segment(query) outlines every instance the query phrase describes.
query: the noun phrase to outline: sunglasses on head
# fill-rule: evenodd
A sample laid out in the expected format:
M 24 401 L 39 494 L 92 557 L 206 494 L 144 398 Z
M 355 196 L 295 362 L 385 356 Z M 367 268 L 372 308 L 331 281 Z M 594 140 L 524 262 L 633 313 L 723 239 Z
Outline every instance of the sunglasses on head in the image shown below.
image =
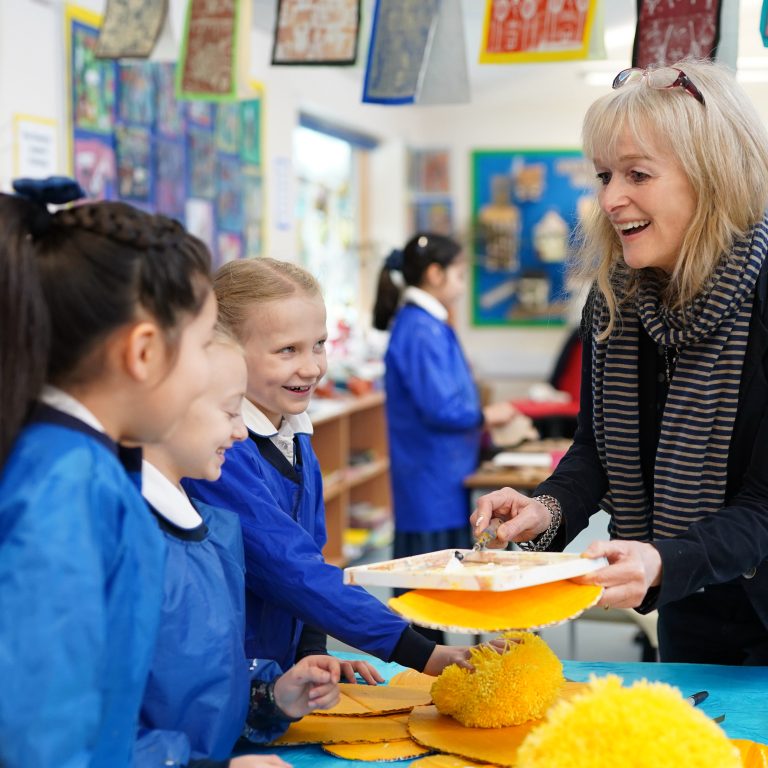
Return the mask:
M 618 73 L 614 79 L 612 85 L 613 89 L 619 88 L 629 83 L 640 81 L 644 79 L 649 87 L 660 90 L 681 87 L 703 105 L 705 101 L 701 92 L 693 83 L 683 70 L 671 67 L 665 67 L 651 70 L 637 68 L 631 68 L 625 69 Z

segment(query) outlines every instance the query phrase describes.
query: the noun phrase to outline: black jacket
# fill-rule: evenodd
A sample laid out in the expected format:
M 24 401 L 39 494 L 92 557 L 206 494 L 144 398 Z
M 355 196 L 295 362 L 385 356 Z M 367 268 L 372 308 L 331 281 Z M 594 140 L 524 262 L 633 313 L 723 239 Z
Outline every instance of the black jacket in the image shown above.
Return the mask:
M 650 591 L 640 610 L 647 611 L 680 599 L 708 585 L 740 580 L 751 602 L 764 624 L 768 627 L 768 295 L 768 269 L 764 268 L 759 279 L 740 387 L 738 409 L 728 458 L 726 504 L 719 511 L 692 525 L 685 534 L 673 538 L 653 540 L 660 554 L 663 568 L 661 586 Z M 550 549 L 561 549 L 586 527 L 607 489 L 607 479 L 597 453 L 592 420 L 592 343 L 587 339 L 582 360 L 581 410 L 573 445 L 550 478 L 537 488 L 533 495 L 550 494 L 559 500 L 563 509 L 563 524 Z M 641 331 L 639 355 L 639 403 L 641 428 L 640 447 L 647 489 L 652 499 L 652 467 L 658 442 L 659 406 L 665 395 L 658 390 L 664 364 L 653 341 Z

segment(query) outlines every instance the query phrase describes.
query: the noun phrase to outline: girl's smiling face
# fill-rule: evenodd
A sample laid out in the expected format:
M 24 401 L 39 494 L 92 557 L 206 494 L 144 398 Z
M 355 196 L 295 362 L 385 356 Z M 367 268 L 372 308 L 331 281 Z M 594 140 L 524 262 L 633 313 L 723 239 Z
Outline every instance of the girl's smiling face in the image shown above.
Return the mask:
M 684 239 L 694 215 L 697 202 L 693 188 L 679 163 L 650 144 L 640 148 L 626 129 L 617 144 L 614 158 L 593 158 L 598 181 L 598 203 L 616 231 L 622 246 L 624 261 L 632 269 L 657 268 L 671 274 L 679 256 Z
M 320 295 L 310 295 L 297 291 L 294 295 L 252 306 L 243 328 L 245 355 L 248 372 L 247 398 L 265 414 L 276 428 L 280 425 L 283 415 L 296 415 L 305 411 L 309 404 L 311 396 L 327 369 L 325 343 L 327 338 L 325 305 Z

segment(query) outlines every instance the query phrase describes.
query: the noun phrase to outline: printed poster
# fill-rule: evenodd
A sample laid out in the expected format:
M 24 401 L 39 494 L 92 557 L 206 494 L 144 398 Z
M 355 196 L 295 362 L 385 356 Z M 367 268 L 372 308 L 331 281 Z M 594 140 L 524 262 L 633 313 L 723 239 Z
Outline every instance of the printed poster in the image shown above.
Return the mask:
M 157 175 L 156 180 L 156 205 L 157 211 L 180 221 L 184 221 L 186 196 L 185 175 L 186 165 L 184 141 L 162 137 L 157 137 L 156 142 Z
M 83 189 L 88 199 L 97 200 L 108 200 L 117 198 L 117 176 L 115 155 L 112 136 L 107 137 L 97 134 L 87 135 L 83 133 L 77 133 L 73 139 L 73 172 L 75 178 Z
M 155 106 L 156 102 L 155 81 L 153 66 L 148 63 L 119 63 L 119 105 L 118 112 L 119 120 L 123 122 L 151 126 L 155 123 Z
M 72 92 L 72 119 L 75 128 L 93 132 L 108 133 L 112 131 L 115 120 L 115 101 L 117 69 L 114 60 L 101 60 L 96 57 L 97 30 L 92 26 L 72 17 L 70 29 L 70 56 Z
M 486 0 L 486 6 L 479 62 L 496 64 L 569 60 L 588 58 L 590 38 L 595 16 L 597 0 Z
M 477 325 L 550 325 L 563 323 L 568 309 L 568 297 L 565 285 L 565 263 L 574 231 L 580 218 L 594 202 L 594 170 L 578 150 L 507 150 L 503 151 L 476 151 L 472 153 L 473 194 L 472 199 L 473 242 L 474 248 L 472 304 L 473 323 Z
M 118 193 L 120 198 L 132 201 L 152 202 L 153 180 L 152 175 L 153 163 L 151 135 L 149 129 L 137 126 L 121 126 L 116 129 L 116 145 L 118 176 Z

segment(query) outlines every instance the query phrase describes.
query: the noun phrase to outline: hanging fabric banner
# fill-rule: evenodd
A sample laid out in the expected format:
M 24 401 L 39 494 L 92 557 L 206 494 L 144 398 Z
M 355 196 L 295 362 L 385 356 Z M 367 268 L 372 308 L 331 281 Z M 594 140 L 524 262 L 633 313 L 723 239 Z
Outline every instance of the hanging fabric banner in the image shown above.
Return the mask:
M 272 60 L 272 64 L 310 64 L 341 65 L 352 64 L 356 62 L 360 7 L 360 0 L 279 0 L 276 18 Z
M 470 88 L 466 62 L 463 15 L 460 0 L 441 0 L 437 21 L 415 101 L 420 104 L 436 104 L 467 103 L 470 99 Z
M 363 102 L 387 104 L 434 104 L 467 102 L 469 98 L 469 81 L 466 64 L 463 18 L 459 0 L 377 0 L 374 11 L 363 95 Z
M 96 47 L 96 56 L 100 58 L 147 58 L 151 53 L 159 37 L 164 24 L 167 12 L 167 0 L 108 0 Z
M 239 0 L 189 0 L 185 29 L 177 74 L 177 97 L 183 99 L 200 99 L 210 101 L 221 101 L 236 100 L 241 89 L 246 87 L 248 76 L 246 55 L 249 31 L 249 13 L 250 3 Z
M 487 0 L 479 62 L 498 64 L 571 60 L 589 58 L 590 37 L 595 15 L 596 0 Z
M 671 64 L 686 57 L 703 58 L 714 58 L 718 47 L 720 32 L 721 0 L 668 0 L 664 3 L 654 0 L 638 0 L 638 19 L 633 50 L 633 67 L 645 67 L 656 64 Z

